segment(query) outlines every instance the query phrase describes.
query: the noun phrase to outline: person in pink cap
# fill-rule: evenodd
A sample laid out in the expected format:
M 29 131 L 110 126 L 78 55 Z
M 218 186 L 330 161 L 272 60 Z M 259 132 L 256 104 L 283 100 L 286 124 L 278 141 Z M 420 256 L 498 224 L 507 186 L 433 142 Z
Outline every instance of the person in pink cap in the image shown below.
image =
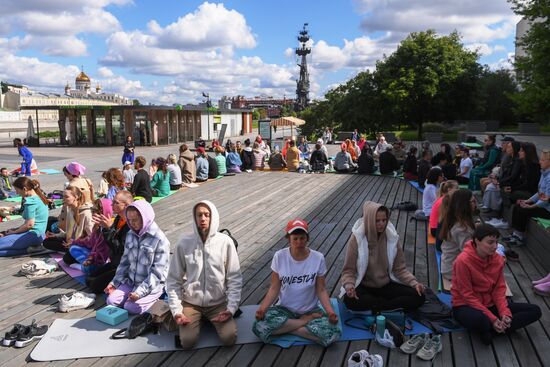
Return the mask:
M 253 326 L 253 331 L 264 343 L 270 343 L 274 336 L 285 334 L 293 334 L 313 341 L 324 346 L 328 346 L 340 337 L 341 331 L 338 325 L 338 317 L 331 304 L 325 284 L 325 278 L 327 270 L 323 254 L 308 247 L 309 234 L 307 221 L 297 218 L 288 222 L 286 229 L 286 236 L 289 240 L 290 246 L 276 252 L 271 263 L 272 274 L 270 287 L 256 312 L 256 320 Z M 319 301 L 323 309 L 318 306 Z

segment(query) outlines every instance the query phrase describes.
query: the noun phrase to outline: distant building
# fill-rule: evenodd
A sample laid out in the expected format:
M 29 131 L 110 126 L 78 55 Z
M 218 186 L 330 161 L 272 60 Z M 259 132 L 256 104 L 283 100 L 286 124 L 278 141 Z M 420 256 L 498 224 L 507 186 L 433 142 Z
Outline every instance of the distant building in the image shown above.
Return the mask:
M 219 107 L 225 109 L 230 108 L 235 109 L 258 108 L 262 108 L 266 110 L 268 117 L 279 117 L 284 106 L 292 107 L 294 104 L 294 100 L 284 97 L 281 99 L 277 99 L 271 96 L 263 95 L 252 98 L 249 98 L 239 95 L 234 97 L 229 97 L 225 96 L 220 99 L 219 103 Z
M 27 107 L 42 106 L 57 106 L 102 105 L 106 106 L 127 105 L 132 105 L 132 100 L 117 94 L 109 93 L 102 93 L 99 85 L 96 86 L 95 91 L 91 91 L 91 80 L 83 71 L 75 78 L 75 85 L 76 89 L 71 89 L 68 83 L 65 87 L 65 95 L 45 92 L 37 92 L 30 89 L 27 86 L 7 83 L 2 83 L 2 94 L 0 98 L 0 108 L 11 111 L 20 111 L 21 120 L 27 121 L 30 115 L 35 120 L 37 111 Z M 58 120 L 59 116 L 57 110 L 53 109 L 51 110 L 38 110 L 38 120 Z

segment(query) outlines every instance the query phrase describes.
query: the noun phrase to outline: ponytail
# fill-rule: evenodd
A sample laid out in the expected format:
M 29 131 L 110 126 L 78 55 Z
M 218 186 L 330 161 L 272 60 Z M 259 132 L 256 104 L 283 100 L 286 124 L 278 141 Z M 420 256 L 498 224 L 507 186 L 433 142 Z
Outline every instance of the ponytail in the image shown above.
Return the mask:
M 39 197 L 44 204 L 48 206 L 50 202 L 49 201 L 40 187 L 40 184 L 38 180 L 34 179 L 30 181 L 35 192 Z

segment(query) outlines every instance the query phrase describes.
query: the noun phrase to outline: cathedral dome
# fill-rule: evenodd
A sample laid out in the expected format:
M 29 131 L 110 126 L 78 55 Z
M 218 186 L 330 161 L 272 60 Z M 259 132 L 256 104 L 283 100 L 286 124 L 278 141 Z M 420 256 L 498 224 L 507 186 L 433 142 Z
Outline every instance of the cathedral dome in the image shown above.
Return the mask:
M 90 82 L 90 78 L 82 71 L 76 78 L 76 82 Z

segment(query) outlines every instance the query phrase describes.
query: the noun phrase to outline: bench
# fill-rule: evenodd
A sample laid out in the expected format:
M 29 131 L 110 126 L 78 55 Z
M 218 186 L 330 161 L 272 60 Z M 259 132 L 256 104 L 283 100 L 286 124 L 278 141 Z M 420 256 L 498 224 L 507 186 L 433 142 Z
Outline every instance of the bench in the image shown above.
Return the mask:
M 550 272 L 550 232 L 535 220 L 531 218 L 528 222 L 526 230 L 526 248 L 532 253 L 534 258 L 538 260 L 546 272 Z
M 539 134 L 540 132 L 540 125 L 537 123 L 519 123 L 518 126 L 518 132 L 522 134 Z

